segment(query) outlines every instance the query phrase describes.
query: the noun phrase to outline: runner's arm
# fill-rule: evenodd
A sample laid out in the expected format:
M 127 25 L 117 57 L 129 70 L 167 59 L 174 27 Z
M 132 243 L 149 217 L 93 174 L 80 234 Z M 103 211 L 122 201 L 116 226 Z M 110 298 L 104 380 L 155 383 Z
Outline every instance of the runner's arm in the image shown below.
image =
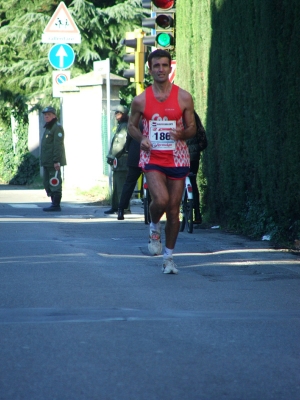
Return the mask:
M 196 123 L 194 115 L 194 103 L 191 95 L 187 91 L 180 89 L 179 99 L 179 103 L 183 111 L 184 129 L 176 129 L 176 131 L 173 131 L 171 135 L 172 139 L 177 140 L 186 140 L 192 137 L 196 134 Z
M 144 136 L 139 128 L 140 119 L 143 111 L 144 103 L 144 99 L 143 92 L 142 94 L 134 98 L 134 99 L 131 106 L 131 114 L 129 118 L 128 127 L 128 131 L 131 137 L 132 137 L 137 141 L 139 142 L 142 150 L 149 151 L 151 148 L 151 143 L 149 139 L 145 136 Z

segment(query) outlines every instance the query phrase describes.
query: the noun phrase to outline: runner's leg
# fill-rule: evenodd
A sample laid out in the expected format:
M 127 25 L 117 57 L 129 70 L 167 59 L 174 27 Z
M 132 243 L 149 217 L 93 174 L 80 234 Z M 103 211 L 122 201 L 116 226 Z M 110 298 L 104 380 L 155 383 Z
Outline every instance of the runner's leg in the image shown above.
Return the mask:
M 169 199 L 169 194 L 167 186 L 167 178 L 163 173 L 153 170 L 145 172 L 147 182 L 151 197 L 150 211 L 151 217 L 152 222 L 156 224 L 159 222 L 162 216 L 166 211 L 168 205 Z
M 185 179 L 167 179 L 167 188 L 169 196 L 169 200 L 168 205 L 166 211 L 166 226 L 165 224 L 166 247 L 169 249 L 174 249 L 179 231 L 180 224 L 179 219 L 179 210 L 182 197 L 183 189 L 184 189 Z
M 166 209 L 168 202 L 169 197 L 166 185 L 167 180 L 165 175 L 157 171 L 147 171 L 146 174 L 146 178 L 150 194 L 152 199 L 149 208 L 151 216 L 150 230 L 148 248 L 149 252 L 153 255 L 157 255 L 161 254 L 162 248 L 160 228 L 160 220 Z

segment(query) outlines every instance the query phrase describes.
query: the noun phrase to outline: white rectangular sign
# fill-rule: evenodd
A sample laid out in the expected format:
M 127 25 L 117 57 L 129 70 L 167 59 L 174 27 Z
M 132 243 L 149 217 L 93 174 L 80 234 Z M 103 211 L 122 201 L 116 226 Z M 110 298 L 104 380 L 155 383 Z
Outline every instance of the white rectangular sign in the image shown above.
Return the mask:
M 53 88 L 53 97 L 60 97 L 62 96 L 60 90 L 61 85 L 69 81 L 70 79 L 70 71 L 54 71 L 52 72 Z
M 63 43 L 70 43 L 77 44 L 81 43 L 81 35 L 79 34 L 68 34 L 64 33 L 58 34 L 51 34 L 45 33 L 47 34 L 42 34 L 42 43 L 58 43 L 56 44 Z
M 176 121 L 170 120 L 150 120 L 150 132 L 149 136 L 152 146 L 152 150 L 175 150 L 175 141 L 171 139 L 170 134 L 170 130 L 176 130 Z

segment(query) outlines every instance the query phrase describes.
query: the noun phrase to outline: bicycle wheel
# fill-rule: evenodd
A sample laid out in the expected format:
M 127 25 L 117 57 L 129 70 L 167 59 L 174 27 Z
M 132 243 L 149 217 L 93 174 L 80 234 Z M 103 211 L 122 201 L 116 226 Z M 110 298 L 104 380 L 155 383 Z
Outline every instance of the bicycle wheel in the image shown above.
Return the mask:
M 143 201 L 144 205 L 144 220 L 145 224 L 149 224 L 151 222 L 151 218 L 149 208 L 151 200 L 151 197 L 148 189 L 146 189 L 146 194 Z
M 193 200 L 189 199 L 191 200 L 187 200 L 185 210 L 185 216 L 187 227 L 187 231 L 188 233 L 192 233 L 193 231 Z
M 185 227 L 186 221 L 185 212 L 187 204 L 187 198 L 186 193 L 184 197 L 184 198 L 181 203 L 180 206 L 179 221 L 180 219 L 180 232 L 183 232 Z

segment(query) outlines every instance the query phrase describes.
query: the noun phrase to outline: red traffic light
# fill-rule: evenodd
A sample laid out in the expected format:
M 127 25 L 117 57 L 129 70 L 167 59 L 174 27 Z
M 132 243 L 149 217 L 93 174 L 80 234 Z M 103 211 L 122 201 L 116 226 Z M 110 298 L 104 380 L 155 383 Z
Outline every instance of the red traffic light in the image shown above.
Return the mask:
M 153 0 L 153 4 L 157 7 L 166 10 L 172 8 L 174 6 L 175 0 Z
M 173 20 L 172 16 L 163 14 L 159 14 L 161 15 L 158 15 L 155 21 L 158 26 L 164 29 L 165 29 L 169 28 L 173 26 Z

